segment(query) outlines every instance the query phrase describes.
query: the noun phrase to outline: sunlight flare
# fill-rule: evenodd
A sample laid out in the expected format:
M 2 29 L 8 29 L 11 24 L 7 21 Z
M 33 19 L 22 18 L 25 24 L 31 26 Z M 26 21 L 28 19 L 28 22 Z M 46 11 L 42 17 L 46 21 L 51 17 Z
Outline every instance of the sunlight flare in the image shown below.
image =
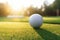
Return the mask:
M 8 3 L 9 6 L 10 4 L 11 9 L 15 11 L 18 11 L 24 9 L 22 8 L 26 8 L 32 5 L 32 6 L 40 8 L 41 6 L 42 5 L 44 4 L 42 3 L 46 0 L 0 0 L 0 4 L 2 1 L 2 3 L 6 3 L 4 2 Z M 51 3 L 54 1 L 54 0 L 47 0 L 49 5 Z

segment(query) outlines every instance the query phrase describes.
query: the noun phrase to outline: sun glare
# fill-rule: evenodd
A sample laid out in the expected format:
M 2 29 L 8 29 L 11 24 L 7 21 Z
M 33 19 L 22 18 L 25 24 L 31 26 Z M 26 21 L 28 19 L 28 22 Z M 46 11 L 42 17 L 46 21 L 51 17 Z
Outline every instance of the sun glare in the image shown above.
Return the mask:
M 7 0 L 8 4 L 10 5 L 11 9 L 16 11 L 20 10 L 24 8 L 24 9 L 32 5 L 35 7 L 38 6 L 36 7 L 40 7 L 43 3 L 44 0 L 39 1 L 41 0 Z
M 10 5 L 11 9 L 17 11 L 21 9 L 21 7 L 22 7 L 20 2 L 18 1 L 20 0 L 8 0 L 8 4 Z
M 30 6 L 30 5 L 34 5 L 32 6 L 40 8 L 41 6 L 42 4 L 43 6 L 43 2 L 46 0 L 0 0 L 0 2 L 4 2 L 2 3 L 7 2 L 9 4 L 12 10 L 17 11 L 21 10 L 22 8 L 26 8 Z M 53 0 L 50 1 L 50 0 L 47 1 L 51 3 Z
M 31 5 L 31 1 L 27 0 L 8 0 L 8 3 L 12 9 L 12 10 L 16 10 L 16 11 L 20 10 L 24 8 L 26 8 Z

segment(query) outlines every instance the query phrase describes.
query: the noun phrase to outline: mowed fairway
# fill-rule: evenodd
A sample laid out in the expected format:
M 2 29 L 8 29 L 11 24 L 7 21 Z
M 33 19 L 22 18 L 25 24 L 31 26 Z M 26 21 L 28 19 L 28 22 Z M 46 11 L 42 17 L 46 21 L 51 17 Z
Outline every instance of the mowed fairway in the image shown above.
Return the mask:
M 60 25 L 58 24 L 52 24 L 42 23 L 44 24 L 40 27 L 42 28 L 36 29 L 35 29 L 29 25 L 29 22 L 0 22 L 0 40 L 60 40 Z

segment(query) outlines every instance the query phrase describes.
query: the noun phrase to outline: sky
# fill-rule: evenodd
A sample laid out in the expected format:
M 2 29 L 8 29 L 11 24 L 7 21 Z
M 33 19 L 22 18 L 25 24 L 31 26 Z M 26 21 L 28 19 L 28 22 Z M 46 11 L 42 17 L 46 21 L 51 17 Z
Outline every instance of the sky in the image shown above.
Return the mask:
M 47 3 L 48 5 L 52 3 L 53 3 L 54 0 L 0 0 L 0 3 L 8 3 L 10 7 L 14 10 L 19 10 L 23 7 L 26 8 L 30 6 L 30 5 L 34 5 L 32 6 L 40 8 L 41 6 L 42 4 L 43 6 L 43 2 L 46 1 L 47 1 Z

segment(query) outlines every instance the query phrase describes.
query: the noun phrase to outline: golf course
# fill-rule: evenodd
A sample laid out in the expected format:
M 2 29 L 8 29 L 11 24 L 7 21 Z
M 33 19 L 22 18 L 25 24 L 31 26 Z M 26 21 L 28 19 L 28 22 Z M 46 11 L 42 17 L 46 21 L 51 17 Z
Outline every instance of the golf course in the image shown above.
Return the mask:
M 60 0 L 0 0 L 0 40 L 60 40 Z
M 18 19 L 17 17 L 17 19 L 13 18 L 15 19 L 7 18 L 0 18 L 0 40 L 60 40 L 60 17 L 43 17 L 43 22 L 42 26 L 38 29 L 33 28 L 29 23 L 29 17 L 25 17 L 27 18 L 22 18 Z

